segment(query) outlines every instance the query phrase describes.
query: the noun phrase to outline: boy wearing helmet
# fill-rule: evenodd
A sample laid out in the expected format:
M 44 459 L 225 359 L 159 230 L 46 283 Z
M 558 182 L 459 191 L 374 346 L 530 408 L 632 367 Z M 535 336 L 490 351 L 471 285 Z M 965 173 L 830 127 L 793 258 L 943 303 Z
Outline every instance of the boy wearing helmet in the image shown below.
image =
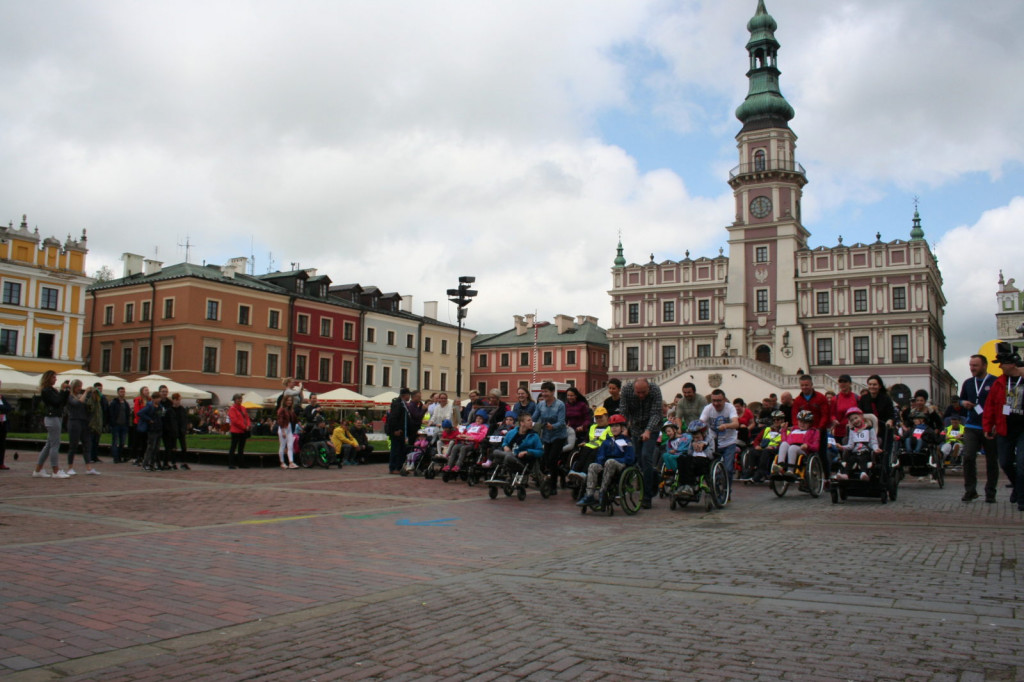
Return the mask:
M 610 434 L 608 410 L 604 406 L 600 406 L 594 410 L 595 423 L 590 426 L 587 432 L 587 441 L 580 448 L 577 455 L 573 461 L 572 469 L 567 475 L 581 481 L 586 478 L 590 463 L 594 462 L 597 449 Z
M 690 438 L 690 446 L 689 451 L 680 453 L 677 459 L 677 481 L 681 486 L 680 493 L 687 496 L 692 496 L 695 492 L 695 487 L 700 476 L 707 474 L 709 458 L 712 452 L 709 446 L 708 433 L 708 426 L 701 418 L 690 422 L 687 427 L 687 434 Z
M 819 430 L 812 427 L 815 417 L 811 410 L 801 410 L 797 415 L 797 426 L 788 430 L 783 436 L 782 441 L 779 446 L 779 452 L 776 463 L 771 470 L 773 474 L 793 473 L 801 455 L 819 451 L 821 440 Z
M 772 463 L 778 453 L 782 440 L 787 428 L 785 413 L 780 410 L 774 410 L 771 415 L 772 423 L 765 427 L 756 443 L 755 455 L 757 463 L 757 467 L 752 477 L 753 482 L 759 483 L 768 478 Z
M 618 473 L 635 462 L 635 452 L 632 444 L 626 433 L 626 418 L 620 414 L 614 414 L 609 418 L 610 434 L 597 449 L 595 461 L 589 465 L 586 483 L 586 492 L 577 503 L 578 506 L 598 505 L 603 507 L 610 484 Z M 595 498 L 599 478 L 601 478 L 601 487 Z

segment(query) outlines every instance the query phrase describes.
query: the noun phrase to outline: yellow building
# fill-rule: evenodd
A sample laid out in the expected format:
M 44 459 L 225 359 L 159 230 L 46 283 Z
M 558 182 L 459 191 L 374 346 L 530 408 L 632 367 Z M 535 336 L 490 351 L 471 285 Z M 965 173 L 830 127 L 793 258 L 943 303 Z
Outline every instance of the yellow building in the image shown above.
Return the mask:
M 30 230 L 24 215 L 20 227 L 0 226 L 0 287 L 2 294 L 0 301 L 0 363 L 23 372 L 37 374 L 51 368 L 59 372 L 83 367 L 82 346 L 85 317 L 85 290 L 92 281 L 85 273 L 86 237 L 84 229 L 80 241 L 73 241 L 69 235 L 63 245 L 54 237 L 40 238 L 38 228 Z

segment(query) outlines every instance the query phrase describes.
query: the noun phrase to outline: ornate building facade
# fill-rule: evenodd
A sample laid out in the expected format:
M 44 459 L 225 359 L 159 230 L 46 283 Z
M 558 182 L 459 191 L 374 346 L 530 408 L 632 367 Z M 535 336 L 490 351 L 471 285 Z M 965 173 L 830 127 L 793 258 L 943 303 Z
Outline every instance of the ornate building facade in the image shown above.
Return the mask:
M 749 93 L 735 114 L 743 126 L 737 135 L 738 163 L 727 178 L 735 199 L 735 218 L 727 228 L 728 256 L 721 248 L 717 256 L 684 260 L 626 264 L 621 241 L 612 271 L 613 326 L 609 332 L 610 374 L 624 379 L 652 375 L 669 396 L 679 391 L 684 381 L 694 381 L 702 393 L 721 385 L 729 395 L 758 399 L 773 390 L 796 388 L 798 375 L 808 371 L 822 388 L 836 388 L 835 377 L 846 372 L 861 385 L 871 373 L 911 391 L 922 387 L 937 399 L 946 399 L 950 389 L 943 365 L 945 342 L 942 325 L 945 301 L 938 264 L 926 241 L 917 210 L 907 240 L 883 241 L 879 232 L 875 242 L 813 246 L 801 218 L 801 201 L 808 178 L 796 155 L 796 136 L 788 124 L 796 114 L 779 89 L 777 25 L 761 0 L 748 26 Z
M 1015 284 L 1015 278 L 1005 280 L 1001 271 L 999 277 L 999 288 L 997 295 L 996 333 L 999 340 L 1011 342 L 1019 346 L 1024 345 L 1024 327 L 1024 293 Z

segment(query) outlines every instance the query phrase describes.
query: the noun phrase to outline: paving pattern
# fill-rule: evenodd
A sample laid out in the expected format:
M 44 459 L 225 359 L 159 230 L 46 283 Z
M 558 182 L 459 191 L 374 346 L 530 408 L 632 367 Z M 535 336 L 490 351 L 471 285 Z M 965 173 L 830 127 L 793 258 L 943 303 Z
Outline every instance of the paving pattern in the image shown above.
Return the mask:
M 7 680 L 356 680 L 360 679 L 717 680 L 1024 680 L 1024 520 L 1001 488 L 998 504 L 960 503 L 960 479 L 950 478 L 945 490 L 917 480 L 905 481 L 894 504 L 855 498 L 840 506 L 793 491 L 780 500 L 766 488 L 738 486 L 727 508 L 711 512 L 689 507 L 671 512 L 664 500 L 637 516 L 581 514 L 567 496 L 487 499 L 487 487 L 388 476 L 385 465 L 292 471 L 195 466 L 192 471 L 147 474 L 132 466 L 105 464 L 103 476 L 58 480 L 32 479 L 24 462 L 0 475 L 0 678 Z

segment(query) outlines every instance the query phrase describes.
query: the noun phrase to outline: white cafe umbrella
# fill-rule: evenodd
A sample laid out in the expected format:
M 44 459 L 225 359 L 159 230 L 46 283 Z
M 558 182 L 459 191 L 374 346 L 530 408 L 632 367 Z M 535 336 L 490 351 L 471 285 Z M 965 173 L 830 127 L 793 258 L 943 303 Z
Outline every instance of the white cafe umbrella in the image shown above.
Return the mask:
M 183 399 L 190 400 L 203 400 L 211 398 L 211 394 L 207 391 L 174 381 L 166 377 L 159 375 L 148 375 L 128 384 L 126 390 L 130 393 L 137 393 L 144 386 L 149 387 L 151 392 L 155 392 L 160 385 L 166 385 L 170 394 L 179 393 Z
M 18 371 L 4 364 L 0 364 L 0 394 L 13 395 L 32 395 L 39 392 L 39 376 L 35 377 Z

